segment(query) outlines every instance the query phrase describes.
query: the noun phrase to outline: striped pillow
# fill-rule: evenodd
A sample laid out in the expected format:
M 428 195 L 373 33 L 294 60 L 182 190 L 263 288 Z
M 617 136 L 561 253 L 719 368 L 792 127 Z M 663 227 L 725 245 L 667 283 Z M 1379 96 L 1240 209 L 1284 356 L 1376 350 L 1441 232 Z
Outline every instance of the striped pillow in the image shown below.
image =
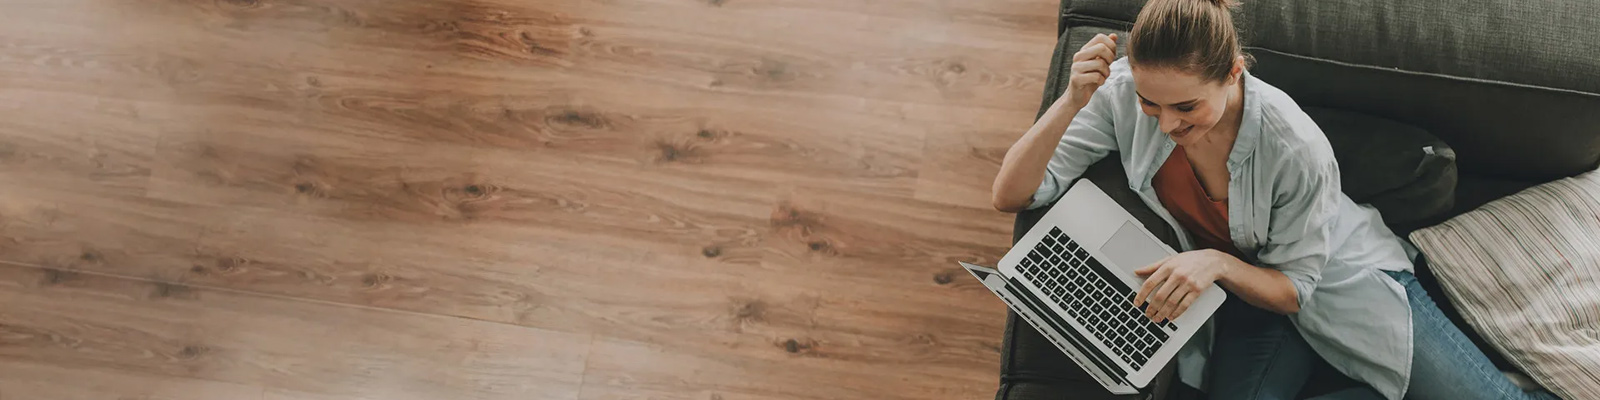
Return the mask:
M 1547 183 L 1495 201 L 1439 225 L 1415 231 L 1409 237 L 1423 251 L 1452 303 L 1458 307 L 1467 322 L 1511 361 L 1552 392 L 1567 399 L 1600 399 L 1600 172 L 1590 172 L 1579 176 Z

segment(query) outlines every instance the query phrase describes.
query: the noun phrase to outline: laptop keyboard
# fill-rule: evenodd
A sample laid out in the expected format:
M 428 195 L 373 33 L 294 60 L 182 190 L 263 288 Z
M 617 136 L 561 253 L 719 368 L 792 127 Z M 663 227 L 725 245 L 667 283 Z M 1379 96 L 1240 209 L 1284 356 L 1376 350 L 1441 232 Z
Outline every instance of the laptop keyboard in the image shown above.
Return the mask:
M 1113 350 L 1116 356 L 1135 369 L 1142 369 L 1149 359 L 1170 336 L 1161 328 L 1177 329 L 1171 322 L 1159 325 L 1145 317 L 1142 310 L 1131 304 L 1135 291 L 1113 275 L 1104 266 L 1058 228 L 1054 227 L 1016 267 L 1028 280 L 1038 286 L 1072 318 L 1084 326 L 1095 336 Z

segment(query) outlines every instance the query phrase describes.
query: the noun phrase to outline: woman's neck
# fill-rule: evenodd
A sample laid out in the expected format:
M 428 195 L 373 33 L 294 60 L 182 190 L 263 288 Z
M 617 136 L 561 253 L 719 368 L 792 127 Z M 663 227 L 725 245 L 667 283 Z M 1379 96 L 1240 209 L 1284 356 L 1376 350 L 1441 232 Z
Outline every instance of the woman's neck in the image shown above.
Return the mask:
M 1244 98 L 1243 75 L 1235 87 L 1227 102 L 1226 109 L 1223 117 L 1202 140 L 1186 148 L 1189 153 L 1196 153 L 1219 156 L 1225 158 L 1230 153 L 1241 126 Z

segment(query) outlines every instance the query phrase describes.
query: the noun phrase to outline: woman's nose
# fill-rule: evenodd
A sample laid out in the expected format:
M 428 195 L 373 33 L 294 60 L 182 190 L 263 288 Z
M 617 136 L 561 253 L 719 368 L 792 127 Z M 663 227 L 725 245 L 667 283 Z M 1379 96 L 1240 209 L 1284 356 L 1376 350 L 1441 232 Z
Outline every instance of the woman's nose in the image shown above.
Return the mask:
M 1159 124 L 1159 128 L 1162 132 L 1170 134 L 1171 133 L 1182 126 L 1181 119 L 1171 113 L 1162 112 L 1158 117 Z

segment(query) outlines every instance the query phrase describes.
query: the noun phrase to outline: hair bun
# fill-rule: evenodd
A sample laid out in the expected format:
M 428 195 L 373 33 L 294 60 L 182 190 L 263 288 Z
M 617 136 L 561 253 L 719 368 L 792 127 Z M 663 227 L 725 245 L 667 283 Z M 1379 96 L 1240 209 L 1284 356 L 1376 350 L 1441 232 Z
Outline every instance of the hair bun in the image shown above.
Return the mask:
M 1206 0 L 1219 7 L 1226 8 L 1231 8 L 1239 4 L 1237 0 Z

